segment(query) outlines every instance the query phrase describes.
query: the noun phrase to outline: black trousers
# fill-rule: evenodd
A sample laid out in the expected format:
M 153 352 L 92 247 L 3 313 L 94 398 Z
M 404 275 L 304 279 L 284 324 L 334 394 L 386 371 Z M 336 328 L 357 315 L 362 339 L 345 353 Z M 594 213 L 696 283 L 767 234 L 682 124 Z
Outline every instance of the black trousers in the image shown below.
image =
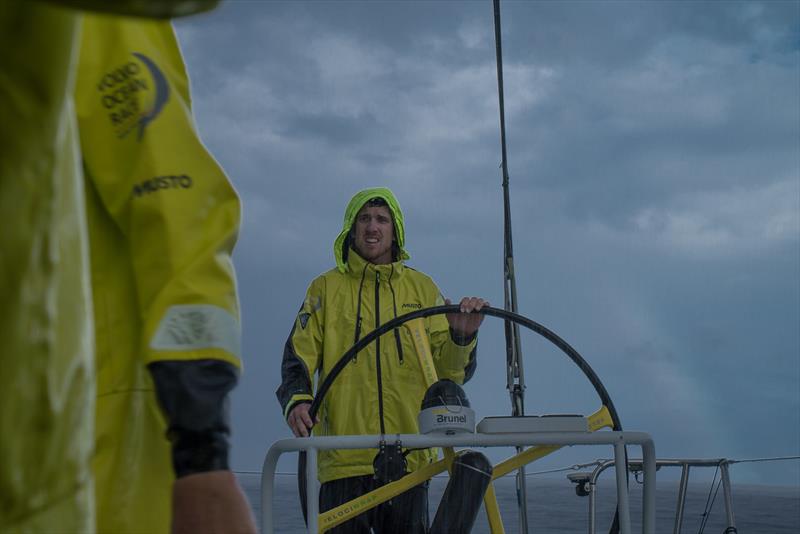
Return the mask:
M 429 520 L 428 511 L 428 482 L 425 482 L 355 517 L 328 531 L 332 534 L 426 534 Z M 320 492 L 320 511 L 326 511 L 377 488 L 381 485 L 370 475 L 333 480 L 322 484 Z

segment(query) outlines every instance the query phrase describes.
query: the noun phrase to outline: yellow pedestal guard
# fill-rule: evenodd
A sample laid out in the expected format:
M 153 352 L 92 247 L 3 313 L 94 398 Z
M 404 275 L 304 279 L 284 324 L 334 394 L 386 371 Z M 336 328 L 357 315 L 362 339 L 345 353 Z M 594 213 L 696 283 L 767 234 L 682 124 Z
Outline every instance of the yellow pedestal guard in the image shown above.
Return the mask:
M 319 515 L 319 533 L 324 532 L 363 512 L 391 499 L 396 496 L 446 470 L 449 469 L 451 460 L 445 458 L 428 465 L 398 480 L 381 487 Z
M 492 534 L 503 534 L 505 533 L 498 505 L 493 483 L 490 483 L 487 488 L 484 498 L 484 505 L 486 510 L 488 523 Z

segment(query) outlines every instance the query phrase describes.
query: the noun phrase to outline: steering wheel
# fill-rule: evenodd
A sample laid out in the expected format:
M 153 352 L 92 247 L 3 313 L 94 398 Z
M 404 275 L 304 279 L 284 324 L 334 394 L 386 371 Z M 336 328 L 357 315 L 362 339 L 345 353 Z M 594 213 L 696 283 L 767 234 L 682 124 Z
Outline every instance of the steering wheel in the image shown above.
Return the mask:
M 622 431 L 620 419 L 607 390 L 586 360 L 571 346 L 559 336 L 544 326 L 519 314 L 493 307 L 485 306 L 481 310 L 472 312 L 500 318 L 525 327 L 551 342 L 576 364 L 593 386 L 612 421 L 612 430 Z M 323 399 L 338 375 L 358 353 L 379 337 L 411 320 L 444 314 L 460 312 L 460 305 L 441 305 L 418 310 L 399 316 L 383 324 L 363 337 L 341 356 L 319 387 L 309 410 L 311 421 L 315 420 Z M 304 518 L 306 514 L 306 503 L 305 452 L 299 454 L 298 471 L 298 485 Z M 611 533 L 618 532 L 618 513 L 616 513 L 610 530 Z
M 501 318 L 525 327 L 545 338 L 557 347 L 576 364 L 591 383 L 600 398 L 602 403 L 608 410 L 613 423 L 613 430 L 622 431 L 621 423 L 609 394 L 597 375 L 588 363 L 574 348 L 552 331 L 540 324 L 519 314 L 500 309 L 487 306 L 478 311 L 472 312 Z M 441 305 L 414 311 L 397 317 L 383 324 L 363 337 L 341 356 L 319 387 L 310 408 L 309 415 L 314 421 L 325 395 L 338 375 L 359 352 L 379 337 L 413 319 L 422 318 L 436 315 L 461 312 L 459 305 Z

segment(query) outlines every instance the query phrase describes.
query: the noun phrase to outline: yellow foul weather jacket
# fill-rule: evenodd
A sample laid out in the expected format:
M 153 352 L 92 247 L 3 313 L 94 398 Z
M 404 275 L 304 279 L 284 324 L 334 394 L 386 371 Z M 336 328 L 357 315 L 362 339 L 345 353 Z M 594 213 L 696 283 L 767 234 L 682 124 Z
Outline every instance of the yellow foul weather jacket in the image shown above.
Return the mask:
M 100 532 L 168 532 L 173 472 L 165 418 L 158 404 L 147 365 L 164 360 L 221 360 L 238 367 L 240 354 L 239 311 L 231 256 L 240 220 L 240 201 L 225 175 L 197 138 L 191 113 L 188 80 L 171 24 L 164 22 L 95 15 L 85 17 L 76 90 L 76 103 L 86 183 L 86 198 L 96 330 L 97 369 L 96 450 L 92 465 L 98 492 L 95 498 Z
M 314 391 L 343 354 L 359 339 L 383 323 L 414 310 L 444 304 L 439 289 L 430 277 L 405 265 L 404 234 L 402 213 L 389 189 L 374 188 L 353 199 L 347 210 L 344 227 L 334 246 L 337 267 L 312 280 L 285 346 L 282 365 L 282 383 L 276 394 L 286 416 L 298 403 L 312 401 Z M 313 430 L 315 436 L 333 435 L 418 433 L 417 417 L 426 388 L 423 373 L 409 329 L 402 327 L 384 335 L 359 353 L 337 377 L 324 399 L 319 412 L 320 422 Z M 400 248 L 398 261 L 384 265 L 368 263 L 349 247 L 346 237 L 355 216 L 366 201 L 375 197 L 385 198 L 390 208 Z M 439 315 L 424 319 L 438 377 L 463 383 L 470 378 L 475 368 L 476 339 L 453 341 L 446 316 Z M 372 474 L 375 449 L 323 451 L 319 452 L 319 478 L 321 482 L 347 477 Z M 430 449 L 410 453 L 407 457 L 409 470 L 413 471 L 434 460 L 437 451 Z
M 91 302 L 83 193 L 72 94 L 79 22 L 71 12 L 33 2 L 0 1 L 0 215 L 0 334 L 4 343 L 0 355 L 0 532 L 18 534 L 52 532 L 93 532 L 92 480 L 88 466 L 93 448 L 94 371 Z
M 4 222 L 0 235 L 0 328 L 5 344 L 0 359 L 0 532 L 30 533 L 53 532 L 169 532 L 172 469 L 164 415 L 158 408 L 146 365 L 151 362 L 210 359 L 239 366 L 238 306 L 230 257 L 239 222 L 239 200 L 224 175 L 197 139 L 191 113 L 187 79 L 171 26 L 167 22 L 90 16 L 46 2 L 7 0 L 0 3 L 0 207 Z M 65 0 L 62 5 L 144 16 L 172 16 L 213 7 L 215 0 L 138 1 Z

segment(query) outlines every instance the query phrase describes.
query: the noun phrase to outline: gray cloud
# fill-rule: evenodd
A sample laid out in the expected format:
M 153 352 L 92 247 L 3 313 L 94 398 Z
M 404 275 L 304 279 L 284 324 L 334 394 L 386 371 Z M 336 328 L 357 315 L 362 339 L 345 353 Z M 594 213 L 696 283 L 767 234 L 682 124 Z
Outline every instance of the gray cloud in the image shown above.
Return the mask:
M 557 331 L 584 354 L 606 383 L 627 428 L 652 431 L 661 455 L 750 457 L 795 454 L 800 450 L 800 153 L 800 9 L 795 2 L 503 2 L 505 82 L 515 256 L 521 312 Z M 395 189 L 406 213 L 411 265 L 431 274 L 448 297 L 479 293 L 502 308 L 502 194 L 491 4 L 477 2 L 226 2 L 216 12 L 177 23 L 193 86 L 200 133 L 243 197 L 244 223 L 236 255 L 244 322 L 245 373 L 234 397 L 234 465 L 256 470 L 270 441 L 289 436 L 275 399 L 282 347 L 309 280 L 332 265 L 331 247 L 349 196 L 362 187 L 384 184 Z M 523 342 L 529 387 L 528 412 L 592 411 L 597 401 L 587 383 L 538 340 L 527 334 Z M 487 324 L 482 335 L 478 378 L 466 388 L 482 415 L 508 413 L 501 326 Z M 800 475 L 798 465 L 736 470 L 745 481 L 794 483 Z M 580 459 L 572 452 L 544 461 L 558 467 Z

